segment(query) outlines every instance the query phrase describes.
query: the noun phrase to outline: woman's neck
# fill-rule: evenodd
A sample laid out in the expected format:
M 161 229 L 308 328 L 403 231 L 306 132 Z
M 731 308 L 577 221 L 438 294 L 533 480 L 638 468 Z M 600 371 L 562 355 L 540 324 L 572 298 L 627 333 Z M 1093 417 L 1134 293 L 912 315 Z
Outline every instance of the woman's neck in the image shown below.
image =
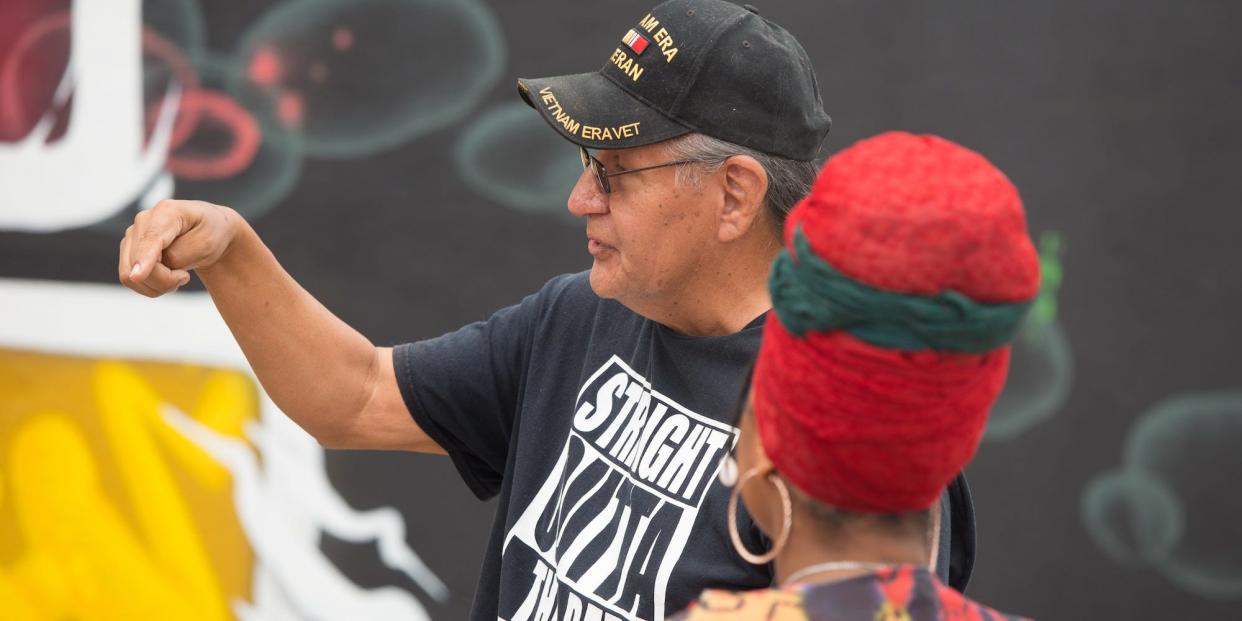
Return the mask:
M 860 567 L 828 569 L 822 572 L 810 572 L 799 575 L 798 582 L 816 582 L 842 579 L 869 573 L 869 564 L 910 564 L 926 566 L 930 564 L 928 545 L 923 533 L 900 534 L 888 532 L 855 524 L 833 528 L 808 523 L 815 519 L 803 517 L 801 525 L 796 518 L 794 529 L 782 551 L 774 560 L 776 583 L 784 587 L 790 577 L 818 564 L 852 562 L 865 565 Z

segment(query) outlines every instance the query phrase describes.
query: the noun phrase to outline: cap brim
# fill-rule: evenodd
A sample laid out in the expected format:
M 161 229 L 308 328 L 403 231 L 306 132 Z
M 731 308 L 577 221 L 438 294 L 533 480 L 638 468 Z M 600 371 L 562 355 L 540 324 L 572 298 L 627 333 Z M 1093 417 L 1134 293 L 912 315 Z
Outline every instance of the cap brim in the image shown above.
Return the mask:
M 689 133 L 693 130 L 669 118 L 635 97 L 598 72 L 585 73 L 532 79 L 519 78 L 517 84 L 519 93 L 524 101 L 538 112 L 551 127 L 574 144 L 595 149 L 623 149 L 651 144 Z

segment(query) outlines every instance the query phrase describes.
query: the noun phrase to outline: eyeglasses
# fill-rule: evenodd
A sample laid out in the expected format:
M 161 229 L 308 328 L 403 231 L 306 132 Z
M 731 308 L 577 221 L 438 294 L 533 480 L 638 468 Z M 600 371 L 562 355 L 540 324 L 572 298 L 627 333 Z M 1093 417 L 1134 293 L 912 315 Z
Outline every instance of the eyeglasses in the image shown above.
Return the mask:
M 589 153 L 585 147 L 580 147 L 580 157 L 584 170 L 589 168 L 593 173 L 597 181 L 597 185 L 602 193 L 607 194 L 611 192 L 610 177 L 645 171 L 660 168 L 695 163 L 697 162 L 693 160 L 681 160 L 650 166 L 614 172 L 608 172 L 604 164 Z

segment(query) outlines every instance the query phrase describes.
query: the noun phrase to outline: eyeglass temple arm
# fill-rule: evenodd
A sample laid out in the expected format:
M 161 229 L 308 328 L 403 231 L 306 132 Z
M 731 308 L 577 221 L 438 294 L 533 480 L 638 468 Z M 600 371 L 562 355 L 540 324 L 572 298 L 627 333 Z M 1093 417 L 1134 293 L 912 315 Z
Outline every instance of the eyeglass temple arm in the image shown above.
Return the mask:
M 639 172 L 671 166 L 698 163 L 694 160 L 679 160 L 677 161 L 670 162 L 644 167 L 614 172 L 608 172 L 605 167 L 605 175 L 610 177 Z

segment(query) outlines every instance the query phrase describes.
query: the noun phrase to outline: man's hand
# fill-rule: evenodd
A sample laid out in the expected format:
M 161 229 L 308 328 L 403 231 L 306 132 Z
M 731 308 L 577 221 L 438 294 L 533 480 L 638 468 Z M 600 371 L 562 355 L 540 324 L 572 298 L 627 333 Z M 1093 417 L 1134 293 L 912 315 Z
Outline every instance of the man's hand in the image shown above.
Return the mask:
M 171 292 L 188 283 L 190 270 L 209 268 L 220 260 L 229 249 L 235 234 L 235 224 L 240 218 L 231 209 L 200 201 L 163 200 L 154 207 L 138 213 L 120 245 L 118 271 L 119 281 L 134 291 L 153 298 Z

